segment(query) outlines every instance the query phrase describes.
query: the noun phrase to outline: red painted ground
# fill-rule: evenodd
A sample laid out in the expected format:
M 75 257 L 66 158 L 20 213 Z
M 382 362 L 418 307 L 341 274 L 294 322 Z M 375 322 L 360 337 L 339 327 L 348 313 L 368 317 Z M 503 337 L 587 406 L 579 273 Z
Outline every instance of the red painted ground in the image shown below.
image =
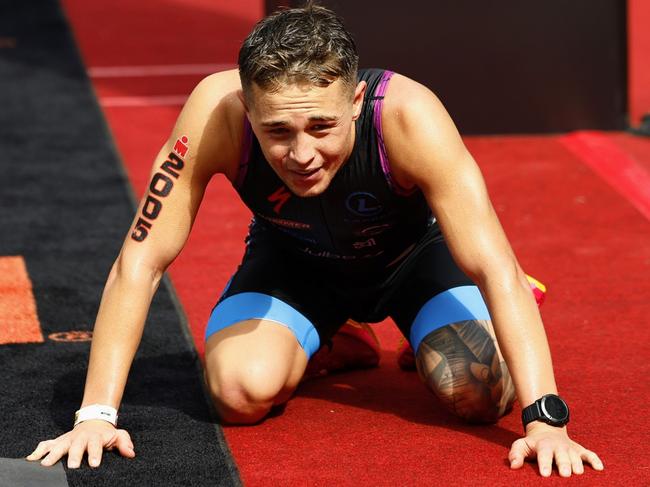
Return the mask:
M 40 343 L 44 341 L 37 312 L 35 299 L 33 293 L 32 283 L 29 276 L 23 256 L 0 256 L 0 294 L 1 298 L 0 303 L 0 344 L 19 343 Z
M 629 67 L 629 100 L 631 125 L 637 125 L 642 115 L 650 113 L 650 28 L 650 2 L 646 0 L 628 0 L 628 19 Z
M 497 211 L 525 270 L 543 281 L 550 288 L 543 314 L 552 348 L 560 390 L 572 406 L 572 437 L 600 453 L 608 469 L 571 480 L 572 485 L 644 485 L 650 469 L 642 440 L 650 422 L 639 410 L 641 401 L 650 397 L 649 376 L 650 332 L 647 326 L 650 309 L 650 222 L 573 155 L 554 137 L 485 137 L 466 140 L 482 167 Z M 466 427 L 442 411 L 419 383 L 415 374 L 397 370 L 394 351 L 398 334 L 386 323 L 378 328 L 385 350 L 380 368 L 306 383 L 282 414 L 254 427 L 226 428 L 226 435 L 246 485 L 538 485 L 541 481 L 531 465 L 512 473 L 505 464 L 509 445 L 521 431 L 517 410 L 494 427 Z M 88 2 L 65 0 L 88 66 L 233 62 L 237 42 L 261 13 L 261 3 L 251 1 L 157 2 L 156 17 L 149 6 L 128 2 Z M 207 194 L 190 242 L 170 271 L 201 351 L 204 324 L 216 297 L 240 258 L 248 215 L 226 183 L 216 180 Z M 138 195 L 146 183 L 150 163 L 178 114 L 178 107 L 112 108 L 105 112 Z M 103 80 L 97 84 L 98 95 L 182 94 L 191 80 L 168 78 L 141 80 Z M 642 144 L 617 134 L 613 140 L 637 159 L 650 161 L 650 150 Z M 546 480 L 545 485 L 568 484 L 557 478 Z M 198 48 L 201 39 L 211 39 L 212 45 Z

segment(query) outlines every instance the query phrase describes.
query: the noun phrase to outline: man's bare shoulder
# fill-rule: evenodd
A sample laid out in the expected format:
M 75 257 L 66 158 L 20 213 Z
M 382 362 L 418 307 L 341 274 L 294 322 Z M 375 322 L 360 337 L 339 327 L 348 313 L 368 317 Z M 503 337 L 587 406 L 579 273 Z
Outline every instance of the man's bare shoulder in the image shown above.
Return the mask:
M 190 95 L 177 121 L 172 138 L 190 133 L 194 135 L 194 139 L 199 147 L 199 151 L 195 153 L 199 159 L 198 163 L 211 166 L 213 171 L 229 175 L 238 160 L 242 139 L 245 110 L 239 94 L 241 86 L 237 69 L 211 74 L 199 82 Z
M 402 127 L 410 122 L 418 123 L 422 122 L 445 121 L 449 117 L 444 107 L 438 98 L 429 88 L 418 82 L 401 74 L 395 73 L 389 82 L 384 101 L 384 114 L 382 118 L 390 123 L 394 121 Z
M 216 114 L 229 118 L 233 116 L 241 116 L 244 112 L 244 107 L 238 94 L 241 89 L 241 86 L 237 70 L 229 70 L 210 75 L 199 82 L 190 95 L 181 114 L 181 119 L 190 117 L 199 119 L 199 122 L 205 122 L 212 116 Z
M 407 188 L 420 183 L 424 175 L 431 173 L 432 169 L 445 161 L 460 159 L 466 152 L 454 123 L 443 105 L 435 94 L 425 86 L 403 75 L 395 74 L 390 81 L 385 95 L 382 113 L 382 122 L 384 141 L 394 175 L 400 184 Z
M 235 68 L 218 72 L 217 72 L 207 76 L 203 81 L 211 83 L 220 83 L 226 85 L 230 85 L 231 88 L 237 89 L 241 88 L 240 78 L 239 76 L 238 69 Z

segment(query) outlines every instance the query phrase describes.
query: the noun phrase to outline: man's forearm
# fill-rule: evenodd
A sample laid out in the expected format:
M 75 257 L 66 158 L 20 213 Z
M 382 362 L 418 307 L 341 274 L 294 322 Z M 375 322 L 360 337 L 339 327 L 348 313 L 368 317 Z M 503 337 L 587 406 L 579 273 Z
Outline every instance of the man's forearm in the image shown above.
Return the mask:
M 527 406 L 546 393 L 557 393 L 549 347 L 539 311 L 524 275 L 522 272 L 520 276 L 502 279 L 494 277 L 480 285 L 488 306 L 499 345 L 513 379 L 519 400 L 522 406 Z
M 151 301 L 163 274 L 146 269 L 139 270 L 120 271 L 120 265 L 116 264 L 111 271 L 104 290 L 94 329 L 88 370 L 82 406 L 98 403 L 112 406 L 117 409 L 121 400 L 130 367 L 140 342 L 146 318 Z

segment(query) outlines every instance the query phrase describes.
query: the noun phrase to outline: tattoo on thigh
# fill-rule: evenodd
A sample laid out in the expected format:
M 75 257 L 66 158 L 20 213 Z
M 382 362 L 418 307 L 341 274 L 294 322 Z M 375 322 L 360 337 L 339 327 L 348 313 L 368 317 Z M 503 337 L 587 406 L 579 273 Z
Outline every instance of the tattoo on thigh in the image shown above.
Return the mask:
M 425 337 L 419 348 L 416 359 L 418 372 L 427 385 L 443 402 L 450 409 L 463 418 L 476 421 L 495 421 L 510 409 L 515 398 L 514 386 L 506 365 L 500 353 L 490 320 L 470 320 L 452 324 L 434 331 Z

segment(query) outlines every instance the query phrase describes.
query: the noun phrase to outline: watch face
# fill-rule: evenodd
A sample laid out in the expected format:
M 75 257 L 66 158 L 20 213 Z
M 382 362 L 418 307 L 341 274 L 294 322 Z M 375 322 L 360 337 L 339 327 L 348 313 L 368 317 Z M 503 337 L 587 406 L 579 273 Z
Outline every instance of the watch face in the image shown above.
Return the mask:
M 554 395 L 549 395 L 544 397 L 541 404 L 543 412 L 553 420 L 559 422 L 563 421 L 567 418 L 568 414 L 568 409 L 566 405 L 563 400 L 558 397 Z

